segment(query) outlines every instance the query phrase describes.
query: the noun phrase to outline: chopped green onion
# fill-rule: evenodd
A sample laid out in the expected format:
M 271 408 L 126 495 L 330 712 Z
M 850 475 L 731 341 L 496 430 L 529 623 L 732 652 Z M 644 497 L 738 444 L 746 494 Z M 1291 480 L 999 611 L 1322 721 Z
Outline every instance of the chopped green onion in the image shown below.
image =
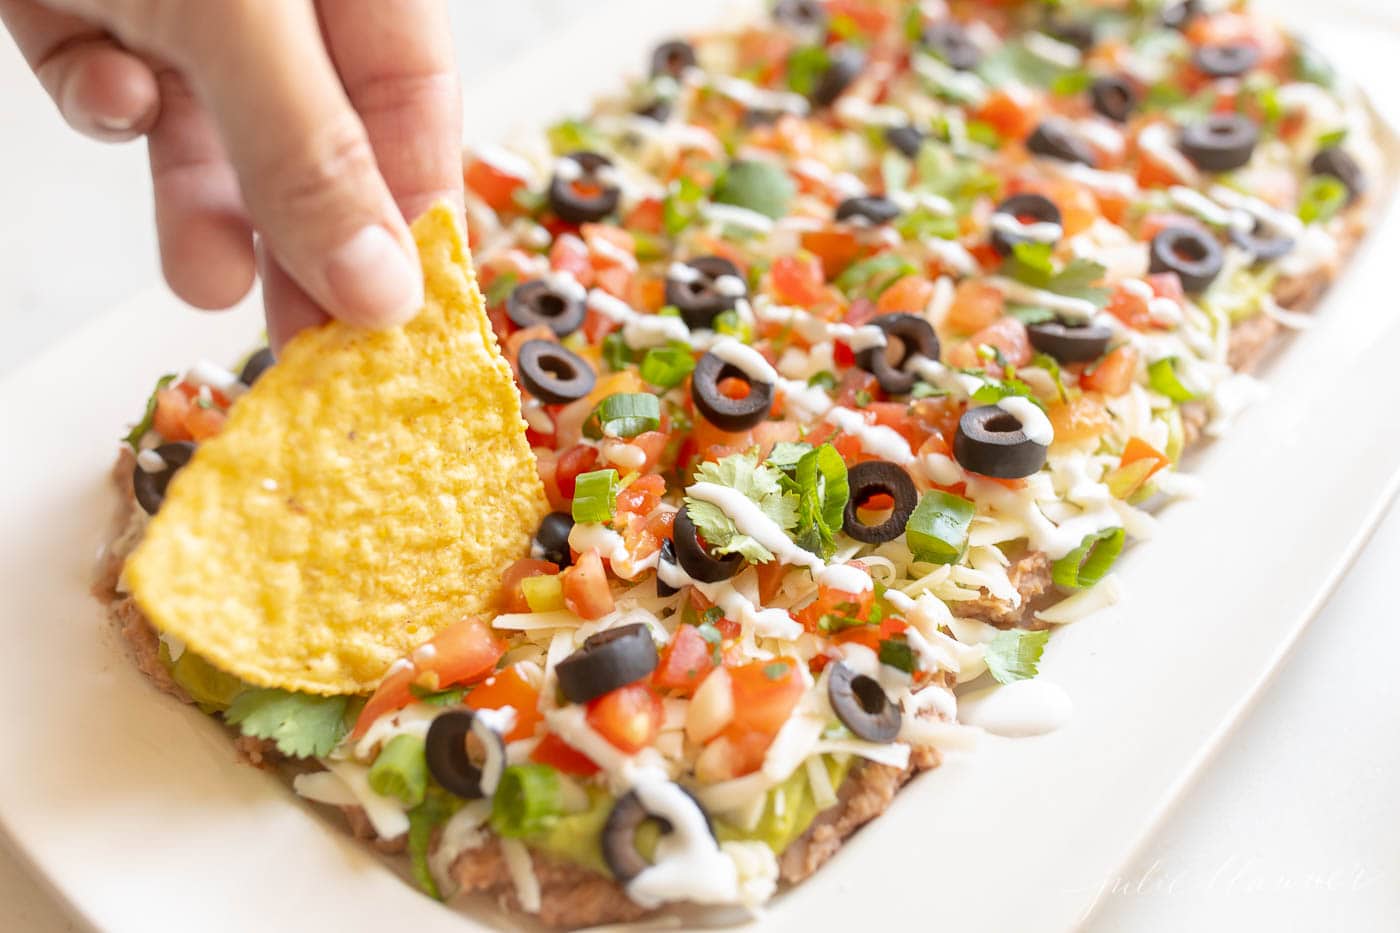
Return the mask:
M 612 371 L 622 371 L 631 361 L 632 353 L 620 332 L 613 332 L 604 337 L 601 346 L 603 360 Z
M 1298 216 L 1306 224 L 1327 222 L 1346 204 L 1349 195 L 1346 186 L 1338 179 L 1330 175 L 1315 175 L 1306 182 L 1300 196 Z
M 1182 384 L 1176 371 L 1177 357 L 1166 357 L 1151 364 L 1148 368 L 1149 384 L 1152 389 L 1175 402 L 1186 402 L 1194 399 L 1198 396 Z
M 813 45 L 796 48 L 787 58 L 787 78 L 789 89 L 804 96 L 810 94 L 829 65 L 831 60 L 824 45 Z
M 1057 585 L 1078 589 L 1093 587 L 1104 577 L 1122 551 L 1125 535 L 1123 528 L 1112 528 L 1086 535 L 1080 546 L 1055 562 L 1052 569 L 1053 580 Z
M 370 788 L 380 795 L 397 799 L 409 807 L 415 807 L 424 800 L 428 783 L 428 771 L 425 754 L 425 741 L 422 737 L 400 733 L 384 745 L 368 772 L 367 778 Z
M 521 579 L 522 591 L 531 612 L 547 612 L 565 609 L 562 587 L 562 578 L 557 574 L 542 574 Z
M 656 430 L 660 423 L 660 405 L 658 396 L 642 393 L 616 393 L 601 400 L 593 410 L 584 426 L 584 435 L 594 439 L 605 437 L 633 437 L 643 432 Z
M 941 389 L 927 382 L 921 380 L 916 382 L 911 391 L 911 399 L 916 400 L 933 397 L 943 397 L 949 394 L 947 390 Z
M 687 178 L 681 178 L 672 184 L 663 202 L 663 223 L 667 235 L 675 237 L 699 217 L 700 205 L 705 195 L 704 188 Z
M 835 389 L 838 385 L 838 381 L 835 375 L 826 369 L 813 374 L 808 379 L 806 384 L 810 387 L 818 387 L 828 391 Z
M 447 821 L 461 807 L 461 800 L 438 788 L 430 788 L 422 803 L 408 811 L 409 827 L 407 838 L 407 848 L 410 860 L 411 874 L 422 891 L 436 899 L 443 899 L 428 863 L 428 854 L 437 828 Z
M 897 253 L 887 252 L 854 263 L 841 273 L 835 282 L 836 286 L 849 296 L 862 295 L 873 300 L 902 277 L 920 272 L 910 261 Z
M 716 334 L 732 336 L 746 344 L 753 341 L 753 331 L 750 325 L 740 319 L 738 313 L 733 309 L 728 309 L 717 315 L 713 322 L 712 327 Z
M 1140 489 L 1158 464 L 1155 460 L 1148 458 L 1134 461 L 1114 469 L 1104 479 L 1104 484 L 1115 498 L 1126 500 Z
M 126 436 L 123 441 L 137 451 L 141 439 L 153 426 L 158 393 L 176 379 L 176 374 L 170 373 L 160 377 L 148 398 L 142 419 L 136 424 Z
M 640 374 L 646 382 L 663 389 L 669 389 L 681 384 L 694 368 L 695 362 L 689 348 L 683 345 L 673 344 L 665 347 L 655 347 L 648 349 L 640 365 Z
M 550 830 L 563 812 L 563 793 L 558 773 L 554 768 L 543 764 L 532 763 L 508 766 L 503 771 L 493 798 L 490 820 L 491 828 L 500 836 L 509 838 L 534 836 Z
M 880 642 L 878 656 L 880 663 L 893 667 L 906 673 L 913 674 L 916 669 L 915 655 L 911 646 L 904 640 L 887 639 Z
M 546 131 L 547 138 L 551 148 L 556 155 L 561 155 L 582 150 L 591 151 L 598 151 L 605 148 L 606 142 L 600 133 L 590 124 L 574 119 L 565 119 L 549 127 Z
M 576 522 L 591 523 L 602 523 L 609 522 L 613 515 L 619 478 L 616 470 L 610 468 L 581 474 L 577 477 L 572 507 L 572 516 Z
M 454 687 L 435 691 L 427 689 L 416 684 L 410 683 L 409 688 L 410 693 L 420 702 L 428 705 L 441 707 L 454 706 L 460 703 L 467 691 L 465 687 Z
M 924 493 L 906 525 L 906 540 L 916 560 L 930 563 L 947 564 L 957 562 L 966 550 L 969 525 L 976 511 L 973 503 L 964 498 L 936 489 Z

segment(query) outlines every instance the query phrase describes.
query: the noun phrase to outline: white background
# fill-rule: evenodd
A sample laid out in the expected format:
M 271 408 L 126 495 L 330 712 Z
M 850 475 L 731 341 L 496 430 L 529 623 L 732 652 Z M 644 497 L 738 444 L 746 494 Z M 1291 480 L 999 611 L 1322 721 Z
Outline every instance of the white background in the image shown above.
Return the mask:
M 1400 515 L 1392 513 L 1320 617 L 1315 621 L 1269 688 L 1139 856 L 1116 877 L 1104 878 L 1099 910 L 1085 926 L 1096 933 L 1130 930 L 1380 930 L 1400 927 L 1400 684 L 1393 671 L 1400 656 L 1400 624 L 1390 592 L 1400 558 Z M 142 145 L 108 147 L 80 139 L 65 128 L 7 40 L 0 42 L 0 292 L 0 378 L 99 312 L 158 280 L 159 273 Z M 593 6 L 574 0 L 532 0 L 490 6 L 490 16 L 466 16 L 467 4 L 455 6 L 462 68 L 467 78 L 483 73 Z M 44 932 L 74 929 L 66 914 L 0 843 L 0 929 Z M 1367 0 L 1376 24 L 1394 29 L 1388 38 L 1377 28 L 1371 41 L 1397 43 L 1400 19 L 1390 0 Z M 1035 878 L 1007 879 L 1007 897 L 1035 898 Z M 1299 490 L 1296 511 L 1326 507 L 1325 492 Z M 1306 528 L 1300 524 L 1298 538 L 1281 546 L 1307 548 Z M 1152 742 L 1147 734 L 1122 736 L 1124 743 Z M 998 831 L 1014 846 L 1014 827 L 997 827 Z M 1317 443 L 1335 443 L 1317 424 Z M 1383 418 L 1377 429 L 1395 429 Z

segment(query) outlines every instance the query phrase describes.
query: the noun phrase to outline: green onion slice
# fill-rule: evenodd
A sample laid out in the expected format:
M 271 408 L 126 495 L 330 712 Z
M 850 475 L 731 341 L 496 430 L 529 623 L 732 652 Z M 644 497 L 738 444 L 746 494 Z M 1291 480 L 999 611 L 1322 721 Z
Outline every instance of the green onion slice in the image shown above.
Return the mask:
M 913 674 L 917 667 L 914 653 L 912 648 L 907 641 L 891 639 L 880 640 L 878 656 L 880 663 L 893 667 L 906 673 Z
M 425 754 L 425 742 L 422 737 L 401 733 L 385 744 L 369 770 L 367 780 L 372 790 L 382 796 L 395 798 L 410 808 L 423 802 L 428 787 L 428 771 Z
M 681 384 L 694 368 L 695 362 L 689 348 L 682 345 L 671 345 L 663 347 L 653 347 L 647 351 L 640 365 L 640 374 L 647 383 L 663 389 L 669 389 Z
M 1177 357 L 1166 357 L 1153 363 L 1148 367 L 1149 383 L 1152 389 L 1175 402 L 1187 402 L 1195 399 L 1197 395 L 1182 384 L 1176 370 Z
M 1303 222 L 1309 224 L 1326 222 L 1338 213 L 1348 200 L 1348 192 L 1346 186 L 1338 179 L 1329 175 L 1315 175 L 1306 182 L 1300 195 L 1298 215 Z
M 619 479 L 617 471 L 610 468 L 581 474 L 577 477 L 572 507 L 572 516 L 577 523 L 602 523 L 609 522 L 613 516 Z
M 641 393 L 617 393 L 603 398 L 593 410 L 584 426 L 585 435 L 594 439 L 605 437 L 632 437 L 647 431 L 657 430 L 660 423 L 660 404 L 658 396 Z
M 906 539 L 915 558 L 920 561 L 941 564 L 955 563 L 966 550 L 969 525 L 975 513 L 975 507 L 969 500 L 940 490 L 931 490 L 922 496 L 906 526 Z
M 536 835 L 550 830 L 563 811 L 563 792 L 558 774 L 552 766 L 535 763 L 508 766 L 503 771 L 493 798 L 490 824 L 493 830 L 502 837 L 523 837 Z
M 1107 573 L 1122 551 L 1125 535 L 1123 528 L 1112 528 L 1086 535 L 1080 546 L 1055 562 L 1052 569 L 1052 578 L 1057 585 L 1077 589 L 1089 588 L 1097 584 Z

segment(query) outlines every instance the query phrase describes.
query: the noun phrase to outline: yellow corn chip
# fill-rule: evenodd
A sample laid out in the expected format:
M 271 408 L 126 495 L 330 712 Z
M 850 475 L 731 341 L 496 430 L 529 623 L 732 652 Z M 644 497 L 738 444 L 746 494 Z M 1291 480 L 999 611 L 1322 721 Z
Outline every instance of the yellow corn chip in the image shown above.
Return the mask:
M 505 566 L 526 552 L 532 533 L 548 507 L 525 436 L 518 393 L 491 331 L 457 221 L 449 208 L 438 205 L 413 225 L 427 285 L 425 308 L 406 326 L 372 334 L 334 322 L 298 335 L 232 412 L 223 432 L 201 445 L 191 462 L 173 479 L 162 507 L 126 567 L 126 579 L 138 604 L 158 629 L 182 639 L 192 651 L 251 684 L 322 694 L 365 692 L 375 687 L 391 663 L 452 622 L 488 609 Z

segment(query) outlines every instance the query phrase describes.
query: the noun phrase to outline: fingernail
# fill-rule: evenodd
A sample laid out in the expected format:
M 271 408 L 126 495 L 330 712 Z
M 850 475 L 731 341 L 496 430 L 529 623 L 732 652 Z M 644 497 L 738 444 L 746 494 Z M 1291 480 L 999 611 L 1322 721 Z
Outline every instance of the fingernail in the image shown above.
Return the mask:
M 407 255 L 397 240 L 383 227 L 375 225 L 363 228 L 330 255 L 324 274 L 335 304 L 332 310 L 336 316 L 354 324 L 370 327 L 385 327 L 405 322 L 414 316 L 423 303 L 422 280 L 418 264 Z
M 138 116 L 122 117 L 100 114 L 93 114 L 93 120 L 100 129 L 108 132 L 121 133 L 129 132 L 134 129 L 137 124 Z

